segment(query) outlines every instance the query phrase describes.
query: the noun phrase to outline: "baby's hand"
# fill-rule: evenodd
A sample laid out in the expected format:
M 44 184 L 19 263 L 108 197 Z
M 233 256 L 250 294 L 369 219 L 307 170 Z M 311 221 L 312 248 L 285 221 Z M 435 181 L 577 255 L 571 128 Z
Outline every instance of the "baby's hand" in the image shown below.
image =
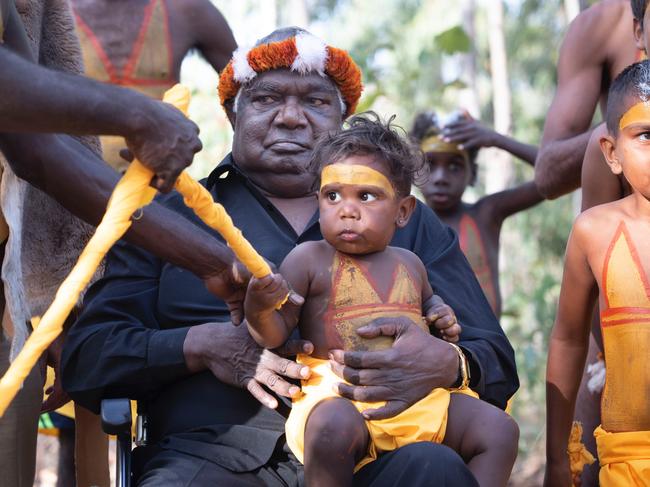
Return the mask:
M 426 320 L 430 326 L 433 326 L 439 333 L 441 338 L 449 342 L 458 342 L 460 334 L 462 330 L 461 326 L 457 322 L 456 317 L 452 309 L 437 295 L 432 295 L 423 305 Z

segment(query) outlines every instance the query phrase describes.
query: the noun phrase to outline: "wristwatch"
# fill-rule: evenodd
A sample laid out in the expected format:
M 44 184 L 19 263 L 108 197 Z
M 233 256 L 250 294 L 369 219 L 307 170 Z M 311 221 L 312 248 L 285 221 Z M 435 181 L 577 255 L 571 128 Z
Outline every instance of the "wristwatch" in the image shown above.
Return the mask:
M 459 362 L 458 377 L 456 381 L 451 385 L 450 390 L 458 390 L 467 389 L 469 386 L 471 377 L 470 372 L 469 362 L 467 358 L 460 347 L 452 343 L 448 344 L 453 347 L 459 357 Z

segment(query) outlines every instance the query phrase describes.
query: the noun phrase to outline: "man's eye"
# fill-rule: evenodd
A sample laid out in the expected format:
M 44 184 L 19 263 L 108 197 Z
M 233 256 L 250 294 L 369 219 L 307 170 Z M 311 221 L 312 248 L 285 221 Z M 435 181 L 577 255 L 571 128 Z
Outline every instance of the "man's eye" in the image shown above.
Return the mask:
M 327 193 L 327 197 L 329 201 L 333 202 L 337 202 L 340 201 L 341 197 L 339 193 L 334 191 L 331 191 Z
M 274 97 L 270 95 L 261 95 L 254 98 L 254 101 L 261 104 L 270 104 L 274 102 L 275 102 L 275 97 Z
M 638 136 L 640 140 L 645 141 L 650 141 L 650 132 L 643 132 Z
M 371 193 L 367 192 L 364 192 L 360 195 L 361 201 L 368 202 L 374 201 L 377 199 L 375 195 Z
M 449 171 L 452 172 L 458 172 L 460 169 L 460 165 L 454 163 L 449 165 Z
M 323 99 L 317 98 L 311 98 L 310 101 L 311 104 L 318 107 L 325 105 L 325 101 Z

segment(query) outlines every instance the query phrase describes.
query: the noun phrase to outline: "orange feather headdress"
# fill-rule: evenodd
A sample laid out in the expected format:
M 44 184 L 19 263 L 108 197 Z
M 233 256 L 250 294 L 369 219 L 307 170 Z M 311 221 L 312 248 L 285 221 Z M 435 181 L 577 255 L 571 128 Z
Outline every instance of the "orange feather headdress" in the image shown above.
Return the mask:
M 236 96 L 241 86 L 252 80 L 259 73 L 284 67 L 300 74 L 315 72 L 323 76 L 328 75 L 337 86 L 345 104 L 345 117 L 354 113 L 362 91 L 361 72 L 359 68 L 346 51 L 327 45 L 320 39 L 307 32 L 301 32 L 296 35 L 283 40 L 259 45 L 249 49 L 240 48 L 235 51 L 232 59 L 221 73 L 218 88 L 219 95 L 222 105 Z

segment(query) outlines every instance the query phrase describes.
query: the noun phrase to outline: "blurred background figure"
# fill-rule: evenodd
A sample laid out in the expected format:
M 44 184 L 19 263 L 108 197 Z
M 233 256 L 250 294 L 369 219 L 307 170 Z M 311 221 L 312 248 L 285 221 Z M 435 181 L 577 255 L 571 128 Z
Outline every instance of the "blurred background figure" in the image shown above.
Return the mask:
M 123 1 L 101 0 L 71 0 L 73 8 L 87 76 L 97 80 L 130 88 L 160 100 L 164 92 L 179 81 L 182 61 L 191 49 L 196 49 L 218 73 L 225 66 L 237 45 L 227 21 L 216 7 L 208 0 L 135 0 Z M 118 153 L 127 146 L 122 138 L 109 136 L 101 138 L 104 159 L 119 172 L 124 172 L 129 164 Z
M 425 154 L 427 163 L 426 173 L 418 184 L 427 203 L 443 221 L 458 233 L 461 247 L 474 271 L 488 301 L 498 318 L 501 317 L 502 302 L 499 281 L 499 239 L 503 222 L 507 217 L 540 203 L 543 199 L 532 181 L 506 190 L 483 196 L 475 203 L 471 204 L 461 201 L 466 188 L 475 183 L 478 169 L 476 158 L 481 147 L 496 147 L 506 151 L 533 166 L 537 153 L 537 147 L 519 142 L 512 138 L 498 133 L 481 124 L 466 113 L 456 112 L 446 119 L 440 119 L 435 113 L 420 113 L 415 120 L 411 135 Z

